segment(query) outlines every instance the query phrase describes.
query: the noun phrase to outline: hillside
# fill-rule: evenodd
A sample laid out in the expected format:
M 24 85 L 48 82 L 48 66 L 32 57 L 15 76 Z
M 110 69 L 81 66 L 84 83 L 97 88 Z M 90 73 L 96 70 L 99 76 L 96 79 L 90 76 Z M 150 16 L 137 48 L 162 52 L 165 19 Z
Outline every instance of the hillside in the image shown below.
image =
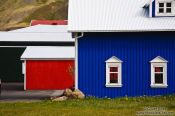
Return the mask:
M 68 0 L 0 0 L 0 29 L 1 31 L 10 30 L 18 28 L 25 27 L 29 25 L 31 20 L 37 19 L 44 20 L 44 19 L 51 20 L 67 19 L 68 5 Z

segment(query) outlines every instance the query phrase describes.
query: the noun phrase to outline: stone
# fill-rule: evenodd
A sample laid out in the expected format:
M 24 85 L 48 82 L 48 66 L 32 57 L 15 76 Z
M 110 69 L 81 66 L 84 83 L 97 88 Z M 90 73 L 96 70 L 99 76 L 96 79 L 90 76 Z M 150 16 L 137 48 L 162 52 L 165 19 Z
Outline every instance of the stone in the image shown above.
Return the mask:
M 65 89 L 64 93 L 62 94 L 65 96 L 70 97 L 72 94 L 72 90 L 70 89 Z
M 84 96 L 83 92 L 79 91 L 81 90 L 75 89 L 72 93 L 71 98 L 80 99 L 84 99 L 85 98 L 85 94 Z
M 59 97 L 52 97 L 51 100 L 54 101 L 64 101 L 68 99 L 84 99 L 85 98 L 85 94 L 84 96 L 83 92 L 79 91 L 81 90 L 76 89 L 73 91 L 70 89 L 66 89 L 63 94 L 63 96 Z
M 51 101 L 64 101 L 68 99 L 69 98 L 65 96 L 61 96 L 61 97 L 56 98 Z

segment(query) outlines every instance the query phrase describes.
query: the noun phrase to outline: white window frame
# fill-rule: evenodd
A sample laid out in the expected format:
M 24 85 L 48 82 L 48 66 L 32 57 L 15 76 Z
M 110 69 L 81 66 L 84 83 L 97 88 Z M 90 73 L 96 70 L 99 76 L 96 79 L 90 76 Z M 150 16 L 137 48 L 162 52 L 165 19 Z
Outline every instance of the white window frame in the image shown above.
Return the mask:
M 112 57 L 106 61 L 105 60 L 106 64 L 106 85 L 104 86 L 109 87 L 122 87 L 122 61 L 116 57 L 114 56 Z M 118 67 L 118 83 L 110 83 L 110 67 Z
M 175 16 L 175 2 L 172 0 L 155 0 L 155 15 L 158 16 Z M 164 13 L 159 13 L 159 3 L 164 3 L 164 7 L 160 7 L 164 9 Z M 166 8 L 171 8 L 171 13 L 167 13 L 166 11 Z M 166 7 L 166 3 L 171 3 L 171 7 Z
M 168 87 L 167 82 L 167 62 L 169 61 L 167 61 L 163 58 L 159 56 L 155 58 L 151 61 L 150 60 L 151 66 L 151 85 L 149 85 L 153 88 L 167 88 Z M 155 67 L 163 67 L 163 83 L 161 84 L 156 84 L 155 81 Z

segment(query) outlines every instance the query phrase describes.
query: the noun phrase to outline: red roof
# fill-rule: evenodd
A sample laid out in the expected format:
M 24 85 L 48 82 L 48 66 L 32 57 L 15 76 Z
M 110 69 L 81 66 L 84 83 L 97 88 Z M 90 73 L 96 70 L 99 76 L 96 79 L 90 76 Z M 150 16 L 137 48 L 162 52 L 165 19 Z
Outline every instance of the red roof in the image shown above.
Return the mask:
M 67 25 L 68 21 L 67 23 L 67 20 L 32 20 L 30 25 L 32 26 L 40 24 L 47 25 Z

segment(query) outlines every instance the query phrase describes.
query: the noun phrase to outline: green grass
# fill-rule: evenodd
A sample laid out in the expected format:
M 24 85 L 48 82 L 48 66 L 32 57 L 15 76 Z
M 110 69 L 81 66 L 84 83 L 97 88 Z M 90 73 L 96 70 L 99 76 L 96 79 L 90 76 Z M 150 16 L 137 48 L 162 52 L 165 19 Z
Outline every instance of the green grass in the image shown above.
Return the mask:
M 143 111 L 145 107 L 151 107 L 166 108 L 168 112 L 169 111 L 173 111 L 175 114 L 175 96 L 171 95 L 167 96 L 151 97 L 146 97 L 126 98 L 128 97 L 123 98 L 109 99 L 87 98 L 84 100 L 71 100 L 60 102 L 53 102 L 49 100 L 47 100 L 39 102 L 27 102 L 6 103 L 1 102 L 0 105 L 0 116 L 60 116 L 58 115 L 65 116 L 83 116 L 131 116 L 135 116 L 137 111 Z

